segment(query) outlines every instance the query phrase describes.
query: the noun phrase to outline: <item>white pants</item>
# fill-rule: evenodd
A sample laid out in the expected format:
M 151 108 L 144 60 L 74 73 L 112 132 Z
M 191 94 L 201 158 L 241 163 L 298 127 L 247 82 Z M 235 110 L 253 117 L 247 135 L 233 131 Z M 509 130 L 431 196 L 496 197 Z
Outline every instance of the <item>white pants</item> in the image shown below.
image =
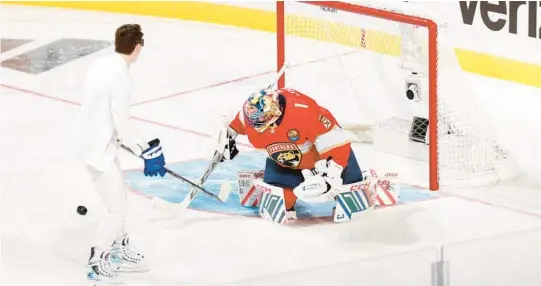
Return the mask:
M 87 169 L 93 181 L 95 187 L 104 205 L 106 212 L 102 218 L 97 233 L 95 245 L 103 250 L 109 249 L 115 239 L 121 238 L 125 231 L 125 220 L 127 209 L 127 193 L 119 161 L 117 156 L 112 164 L 106 171 L 99 171 L 87 165 Z

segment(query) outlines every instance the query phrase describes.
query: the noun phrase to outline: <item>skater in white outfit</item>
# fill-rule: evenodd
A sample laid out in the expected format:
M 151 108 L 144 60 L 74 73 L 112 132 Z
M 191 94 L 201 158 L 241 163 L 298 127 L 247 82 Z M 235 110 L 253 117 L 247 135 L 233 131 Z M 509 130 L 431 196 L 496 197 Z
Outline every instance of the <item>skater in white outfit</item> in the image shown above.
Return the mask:
M 143 158 L 145 163 L 144 174 L 148 176 L 165 176 L 165 162 L 159 139 L 155 139 L 147 143 L 139 139 L 136 133 L 131 129 L 129 120 L 131 89 L 131 80 L 128 69 L 137 59 L 144 45 L 143 32 L 138 24 L 127 24 L 119 27 L 115 34 L 115 52 L 96 61 L 89 70 L 83 90 L 82 104 L 75 125 L 76 149 L 79 157 L 83 162 L 105 207 L 106 212 L 101 221 L 94 244 L 91 248 L 87 275 L 88 279 L 100 281 L 107 280 L 114 281 L 119 271 L 144 271 L 148 269 L 145 263 L 143 254 L 131 247 L 125 229 L 125 218 L 127 209 L 126 190 L 118 158 L 121 143 Z

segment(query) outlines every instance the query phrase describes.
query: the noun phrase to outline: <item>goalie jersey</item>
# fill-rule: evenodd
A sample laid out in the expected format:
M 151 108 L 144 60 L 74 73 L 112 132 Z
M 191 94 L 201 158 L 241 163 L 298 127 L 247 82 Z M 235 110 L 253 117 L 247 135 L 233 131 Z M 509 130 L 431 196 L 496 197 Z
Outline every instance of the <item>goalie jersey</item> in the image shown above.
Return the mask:
M 345 168 L 350 157 L 351 147 L 348 137 L 338 124 L 333 115 L 326 109 L 318 105 L 312 98 L 293 89 L 278 89 L 278 100 L 281 110 L 281 115 L 274 123 L 262 132 L 258 131 L 250 124 L 243 111 L 238 112 L 229 125 L 233 129 L 239 134 L 246 135 L 251 144 L 256 148 L 266 150 L 269 158 L 277 163 L 281 167 L 293 169 L 313 169 L 316 161 L 331 157 L 337 163 Z

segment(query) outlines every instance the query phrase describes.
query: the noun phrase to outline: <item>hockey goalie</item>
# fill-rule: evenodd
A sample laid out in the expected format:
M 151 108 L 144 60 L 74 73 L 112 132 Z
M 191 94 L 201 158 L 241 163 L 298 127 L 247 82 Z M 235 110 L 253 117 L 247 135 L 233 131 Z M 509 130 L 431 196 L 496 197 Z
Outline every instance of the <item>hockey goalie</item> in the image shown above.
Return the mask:
M 331 112 L 317 104 L 315 100 L 295 89 L 286 88 L 277 90 L 269 89 L 261 89 L 250 95 L 243 105 L 242 110 L 226 119 L 224 128 L 219 136 L 219 146 L 223 147 L 223 159 L 233 159 L 238 153 L 235 140 L 238 135 L 246 135 L 250 143 L 257 149 L 264 150 L 268 153 L 263 173 L 262 180 L 253 180 L 253 192 L 247 195 L 257 202 L 260 216 L 277 223 L 285 224 L 290 219 L 297 219 L 295 205 L 298 199 L 311 203 L 318 203 L 335 200 L 336 204 L 334 212 L 334 221 L 349 221 L 353 213 L 370 209 L 374 204 L 374 194 L 363 180 L 363 173 L 357 161 L 347 135 L 337 122 Z

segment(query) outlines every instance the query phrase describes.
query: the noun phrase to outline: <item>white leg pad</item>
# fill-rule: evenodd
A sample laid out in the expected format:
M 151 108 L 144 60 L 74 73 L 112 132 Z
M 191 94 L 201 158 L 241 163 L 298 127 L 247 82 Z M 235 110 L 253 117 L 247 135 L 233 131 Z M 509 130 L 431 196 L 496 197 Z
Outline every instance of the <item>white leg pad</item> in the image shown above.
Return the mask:
M 380 176 L 374 169 L 371 169 L 368 176 L 366 181 L 369 183 L 369 187 L 375 195 L 375 202 L 376 206 L 389 206 L 397 204 L 400 191 L 400 187 L 398 183 L 398 174 L 390 172 L 382 173 L 384 176 Z
M 389 206 L 397 204 L 400 191 L 400 186 L 396 182 L 389 180 L 378 180 L 376 184 L 376 198 L 375 200 L 376 206 Z
M 371 169 L 366 179 L 362 182 L 345 185 L 343 190 L 336 198 L 336 206 L 334 214 L 334 222 L 347 222 L 359 214 L 364 213 L 368 210 L 372 210 L 376 206 L 388 206 L 397 204 L 400 191 L 400 187 L 397 181 L 398 174 L 389 172 L 384 174 L 383 176 L 379 176 L 375 170 Z
M 251 207 L 259 207 L 259 193 L 256 189 L 254 185 L 254 180 L 261 179 L 263 178 L 264 171 L 260 170 L 261 171 L 242 171 L 237 173 L 238 191 L 239 198 L 239 202 L 242 206 Z
M 285 201 L 284 196 L 284 192 L 282 188 L 270 185 L 260 180 L 255 180 L 253 181 L 256 191 L 260 193 L 259 215 L 264 219 L 275 223 L 282 224 L 288 224 L 288 218 L 286 214 Z
M 344 186 L 344 191 L 336 196 L 336 204 L 334 214 L 334 222 L 345 222 L 350 221 L 353 217 L 365 212 L 373 209 L 375 205 L 374 200 L 374 193 L 367 186 L 369 185 L 366 181 L 345 185 Z

